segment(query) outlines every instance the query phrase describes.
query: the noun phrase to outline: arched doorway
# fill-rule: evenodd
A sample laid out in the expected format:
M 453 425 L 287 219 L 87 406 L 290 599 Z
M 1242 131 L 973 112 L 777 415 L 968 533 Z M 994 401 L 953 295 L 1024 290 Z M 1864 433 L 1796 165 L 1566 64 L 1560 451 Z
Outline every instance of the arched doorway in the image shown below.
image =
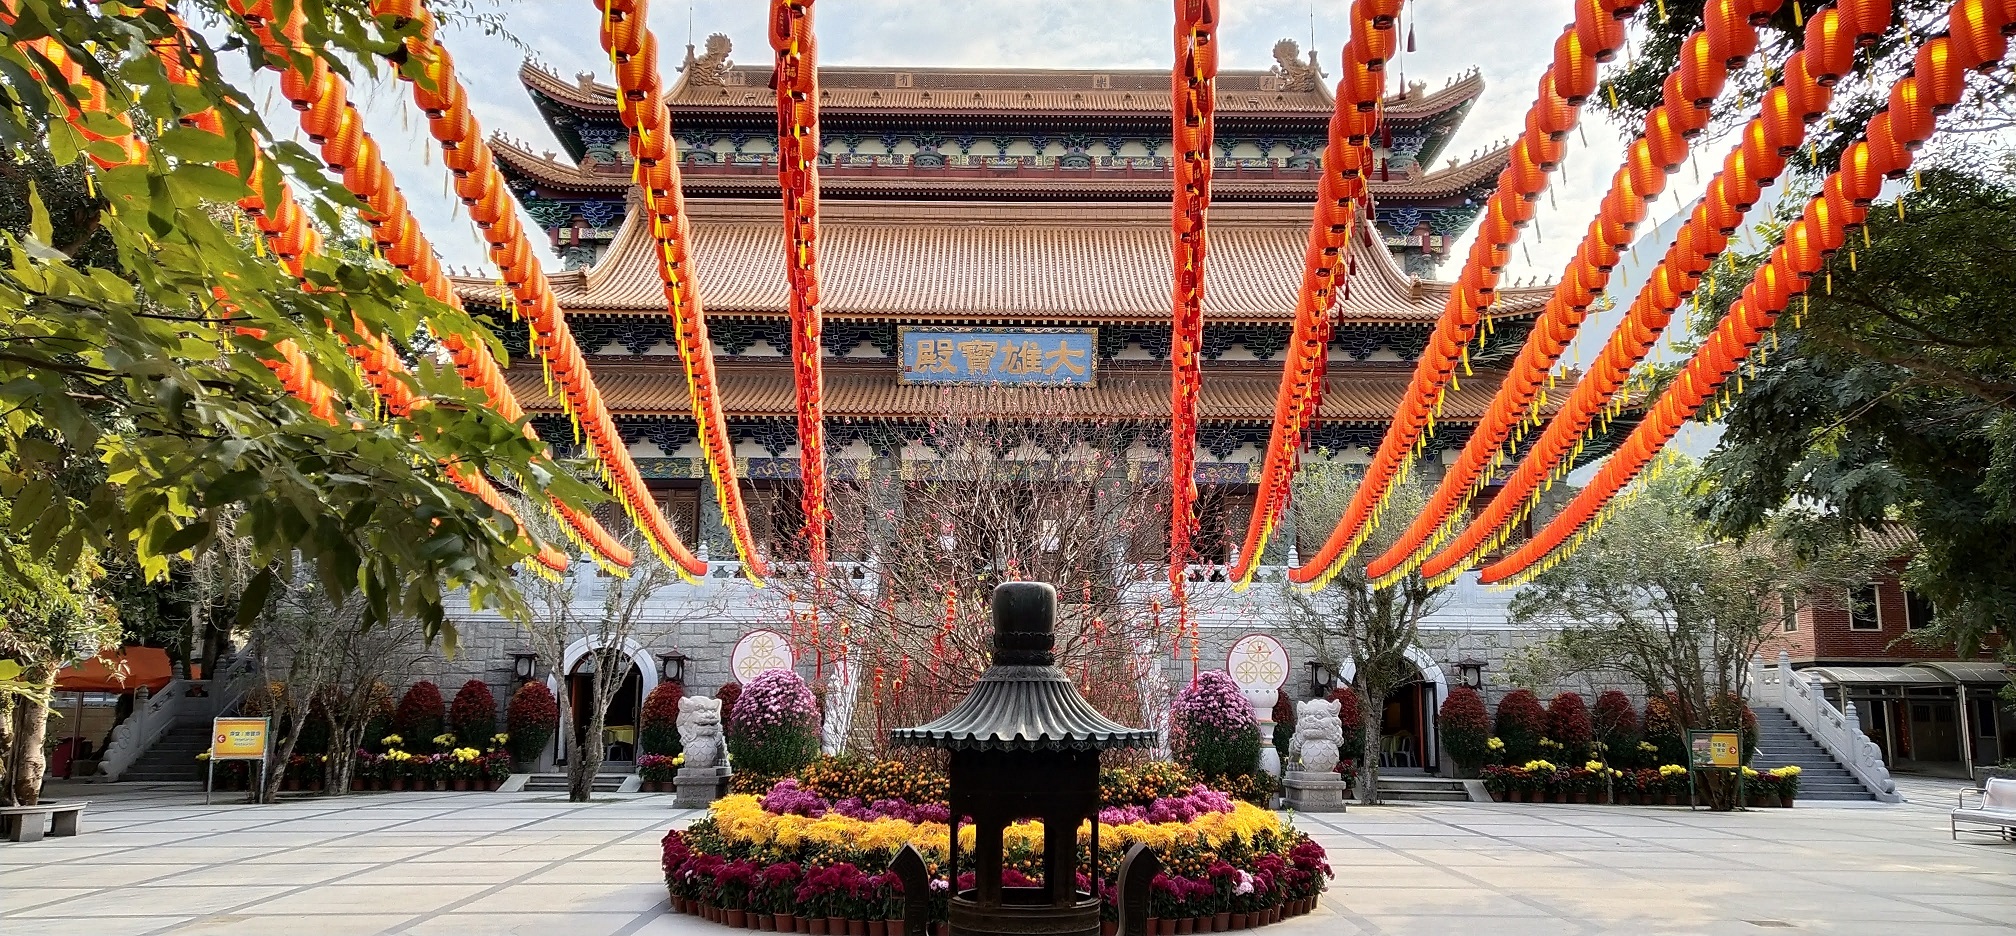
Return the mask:
M 1381 706 L 1382 770 L 1419 770 L 1431 774 L 1439 772 L 1439 737 L 1437 723 L 1439 708 L 1448 695 L 1446 676 L 1441 666 L 1420 647 L 1411 647 L 1404 655 L 1415 668 L 1413 678 L 1390 691 Z M 1339 678 L 1341 684 L 1350 685 L 1355 679 L 1355 662 L 1347 660 L 1341 662 Z
M 630 659 L 631 667 L 604 712 L 606 752 L 627 755 L 608 759 L 618 770 L 633 759 L 643 700 L 660 680 L 656 660 L 636 641 L 626 638 L 621 643 L 621 652 Z M 611 644 L 607 636 L 577 639 L 566 648 L 560 670 L 568 681 L 569 707 L 562 712 L 562 729 L 555 737 L 555 762 L 565 765 L 567 757 L 565 739 L 572 733 L 575 738 L 584 740 L 592 705 L 592 682 L 598 655 L 593 651 Z M 549 688 L 558 690 L 557 678 L 548 676 Z

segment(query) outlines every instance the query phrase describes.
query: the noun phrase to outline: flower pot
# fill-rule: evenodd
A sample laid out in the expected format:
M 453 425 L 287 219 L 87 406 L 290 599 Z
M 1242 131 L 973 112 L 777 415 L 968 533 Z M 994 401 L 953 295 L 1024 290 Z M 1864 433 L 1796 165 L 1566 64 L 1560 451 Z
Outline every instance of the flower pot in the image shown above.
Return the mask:
M 1251 924 L 1249 914 L 1236 912 L 1231 915 L 1231 928 L 1234 930 L 1244 930 L 1250 928 Z
M 288 792 L 298 792 L 300 788 L 300 782 L 298 778 L 292 777 L 283 778 L 282 790 Z
M 1100 930 L 1101 936 L 1116 936 L 1118 927 L 1118 920 L 1102 920 Z
M 1794 795 L 1784 795 L 1780 797 L 1780 806 L 1783 808 L 1793 808 L 1795 799 Z
M 1212 920 L 1212 932 L 1229 932 L 1230 929 L 1231 915 L 1228 911 L 1222 911 L 1213 915 Z
M 1174 930 L 1175 936 L 1191 936 L 1195 931 L 1195 918 L 1185 917 L 1174 919 Z
M 889 920 L 880 919 L 867 920 L 867 936 L 887 936 Z
M 1497 791 L 1491 791 L 1490 794 L 1494 802 L 1504 802 L 1506 799 L 1506 795 L 1504 791 L 1501 790 Z
M 807 932 L 812 936 L 827 936 L 828 932 L 827 925 L 827 917 L 808 917 L 801 920 L 801 925 L 807 927 L 803 932 Z
M 828 916 L 826 920 L 828 936 L 847 936 L 847 918 L 836 916 Z
M 1158 936 L 1173 936 L 1175 929 L 1175 922 L 1173 918 L 1151 918 L 1149 920 L 1150 925 L 1147 929 Z
M 433 790 L 438 791 L 446 791 L 448 788 L 448 781 L 445 779 L 437 779 L 433 781 Z
M 1571 794 L 1572 802 L 1578 804 L 1587 804 L 1590 800 L 1589 793 L 1581 791 L 1577 791 Z
M 1269 924 L 1278 923 L 1282 918 L 1282 908 L 1279 904 L 1269 909 Z
M 775 932 L 783 933 L 797 933 L 797 920 L 794 913 L 777 913 L 773 915 Z
M 856 919 L 848 919 L 846 929 L 848 936 L 867 936 L 867 921 Z
M 938 921 L 931 924 L 931 932 L 932 936 L 948 936 L 949 932 L 949 923 L 945 921 Z
M 389 789 L 392 791 L 404 791 L 406 783 L 405 778 L 401 777 L 396 777 L 389 780 Z
M 465 778 L 457 778 L 452 781 L 452 790 L 459 792 L 466 792 L 469 788 L 469 781 Z
M 751 929 L 767 932 L 775 932 L 775 917 L 769 913 L 751 913 Z
M 808 936 L 812 932 L 811 927 L 812 918 L 800 916 L 795 919 L 795 932 L 799 934 L 805 934 Z
M 747 928 L 747 911 L 743 909 L 732 909 L 726 911 L 726 924 L 733 928 Z
M 361 792 L 367 788 L 366 783 L 363 779 L 359 778 L 353 777 L 350 784 L 350 788 L 352 792 Z
M 1679 793 L 1674 792 L 1667 792 L 1664 797 L 1664 804 L 1670 806 L 1675 806 L 1680 805 Z

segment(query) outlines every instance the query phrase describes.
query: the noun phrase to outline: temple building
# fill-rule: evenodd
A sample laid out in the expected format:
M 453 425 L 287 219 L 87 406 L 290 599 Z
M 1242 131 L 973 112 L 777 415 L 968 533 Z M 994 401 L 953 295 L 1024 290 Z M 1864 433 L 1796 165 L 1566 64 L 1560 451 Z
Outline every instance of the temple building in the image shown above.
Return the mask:
M 1169 327 L 1169 75 L 1153 70 L 1018 70 L 821 67 L 821 247 L 827 423 L 839 462 L 898 452 L 943 406 L 944 386 L 991 384 L 990 402 L 1008 413 L 1055 409 L 1055 386 L 1071 386 L 1070 414 L 1160 423 L 1166 451 Z M 732 550 L 701 489 L 707 484 L 648 233 L 632 209 L 630 160 L 612 89 L 585 74 L 569 81 L 528 62 L 519 75 L 564 153 L 499 138 L 492 143 L 515 193 L 566 262 L 552 283 L 624 433 L 681 529 L 721 556 Z M 1258 472 L 1291 326 L 1315 187 L 1333 101 L 1315 65 L 1284 39 L 1269 70 L 1220 73 L 1206 307 L 1199 481 L 1225 489 L 1206 525 L 1206 561 L 1223 562 L 1251 504 L 1238 496 Z M 688 58 L 667 98 L 678 135 L 696 270 L 742 476 L 754 484 L 791 483 L 798 465 L 770 64 L 733 64 L 729 39 L 716 35 Z M 1372 188 L 1376 220 L 1351 247 L 1355 271 L 1339 315 L 1312 449 L 1361 460 L 1378 442 L 1449 292 L 1430 277 L 1480 211 L 1509 155 L 1507 148 L 1445 160 L 1444 149 L 1484 86 L 1474 71 L 1432 91 L 1416 82 L 1388 102 Z M 1502 289 L 1490 339 L 1443 413 L 1436 449 L 1460 447 L 1549 293 L 1545 286 Z M 534 413 L 555 411 L 521 329 L 503 329 L 515 388 Z M 457 287 L 473 310 L 497 310 L 498 285 L 470 278 Z M 541 421 L 555 443 L 573 442 L 562 421 Z M 752 516 L 779 549 L 789 535 Z
M 939 69 L 892 67 L 821 67 L 821 233 L 825 410 L 833 475 L 905 471 L 909 459 L 930 457 L 918 442 L 955 393 L 982 394 L 989 415 L 1133 427 L 1133 463 L 1166 469 L 1169 428 L 1171 105 L 1167 70 Z M 779 619 L 783 588 L 749 590 L 730 569 L 735 555 L 709 488 L 648 229 L 638 221 L 626 137 L 611 87 L 586 74 L 567 79 L 528 62 L 519 75 L 556 142 L 491 141 L 515 193 L 565 263 L 551 282 L 626 441 L 682 535 L 721 569 L 662 604 L 664 619 L 625 639 L 640 681 L 609 713 L 618 726 L 661 675 L 660 653 L 678 647 L 687 684 L 703 692 L 730 680 L 728 651 L 743 634 Z M 1247 522 L 1291 329 L 1333 98 L 1314 58 L 1284 39 L 1271 69 L 1220 72 L 1206 295 L 1198 481 L 1208 494 L 1199 537 L 1200 592 L 1216 587 Z M 728 37 L 716 35 L 688 56 L 666 100 L 679 141 L 695 271 L 742 483 L 749 488 L 752 526 L 767 557 L 794 558 L 797 438 L 769 51 L 736 65 Z M 1434 89 L 1413 82 L 1389 99 L 1370 186 L 1375 224 L 1358 227 L 1308 457 L 1363 463 L 1380 441 L 1450 291 L 1435 275 L 1483 207 L 1509 157 L 1506 146 L 1450 159 L 1447 146 L 1485 86 L 1474 71 Z M 1388 699 L 1390 731 L 1414 740 L 1395 767 L 1436 767 L 1435 711 L 1463 658 L 1497 661 L 1516 644 L 1502 596 L 1459 584 L 1413 655 L 1421 677 Z M 1480 418 L 1551 288 L 1505 286 L 1489 315 L 1489 336 L 1442 412 L 1422 470 L 1432 478 Z M 456 287 L 471 311 L 491 314 L 513 362 L 508 376 L 543 435 L 564 451 L 575 443 L 522 330 L 500 312 L 498 283 L 465 276 Z M 440 664 L 445 680 L 473 674 L 505 682 L 523 642 L 505 622 L 462 621 L 463 658 Z M 1277 583 L 1203 611 L 1205 657 L 1221 660 L 1239 633 L 1279 616 L 1260 605 L 1281 599 Z M 1307 655 L 1297 650 L 1289 692 L 1303 698 L 1348 675 L 1303 670 Z M 1285 534 L 1265 546 L 1263 579 L 1276 582 L 1296 547 Z M 590 644 L 578 641 L 550 678 L 574 678 Z M 1187 659 L 1169 677 L 1188 679 Z

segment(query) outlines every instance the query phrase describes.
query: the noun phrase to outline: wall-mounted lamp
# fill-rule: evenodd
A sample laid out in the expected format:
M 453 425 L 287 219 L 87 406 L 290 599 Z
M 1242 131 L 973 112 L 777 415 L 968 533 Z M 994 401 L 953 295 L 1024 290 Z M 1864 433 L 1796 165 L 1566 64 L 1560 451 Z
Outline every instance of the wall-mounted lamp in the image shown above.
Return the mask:
M 1458 680 L 1461 685 L 1474 689 L 1483 689 L 1483 670 L 1489 665 L 1472 657 L 1466 657 L 1454 664 L 1457 670 Z
M 678 649 L 674 649 L 658 653 L 661 678 L 666 681 L 675 682 L 683 685 L 686 665 L 690 658 Z
M 514 661 L 514 674 L 521 683 L 532 680 L 537 658 L 537 654 L 529 652 L 515 652 L 512 654 Z

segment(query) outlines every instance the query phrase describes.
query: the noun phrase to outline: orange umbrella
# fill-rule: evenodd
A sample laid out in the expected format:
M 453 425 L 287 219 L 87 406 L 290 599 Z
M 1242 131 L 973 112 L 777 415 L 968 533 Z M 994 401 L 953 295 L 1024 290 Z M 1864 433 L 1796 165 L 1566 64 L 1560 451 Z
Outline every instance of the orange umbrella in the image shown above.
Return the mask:
M 145 686 L 150 692 L 160 692 L 173 678 L 169 657 L 163 648 L 133 646 L 120 651 L 106 650 L 95 657 L 58 671 L 55 689 L 63 691 L 125 693 Z

